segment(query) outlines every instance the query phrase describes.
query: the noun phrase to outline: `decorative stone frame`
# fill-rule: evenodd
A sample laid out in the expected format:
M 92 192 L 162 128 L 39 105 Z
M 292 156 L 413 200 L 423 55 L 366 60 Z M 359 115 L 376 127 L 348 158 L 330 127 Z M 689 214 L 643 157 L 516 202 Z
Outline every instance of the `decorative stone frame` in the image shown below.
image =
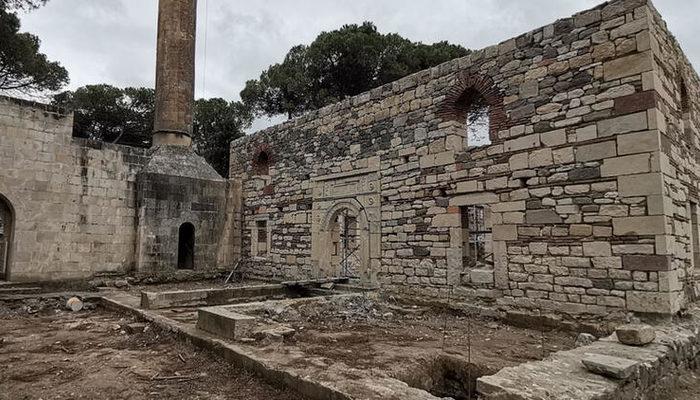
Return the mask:
M 356 199 L 348 199 L 336 202 L 331 208 L 326 211 L 319 230 L 320 246 L 319 269 L 322 274 L 327 274 L 331 276 L 340 276 L 342 267 L 339 265 L 335 267 L 332 263 L 333 235 L 333 229 L 337 219 L 341 212 L 348 210 L 349 214 L 357 219 L 358 232 L 356 239 L 359 243 L 359 252 L 358 256 L 360 263 L 359 274 L 362 283 L 370 282 L 372 274 L 370 264 L 370 246 L 376 245 L 370 242 L 370 232 L 367 214 L 361 204 Z
M 0 279 L 10 280 L 9 279 L 11 272 L 13 252 L 14 252 L 14 235 L 16 216 L 16 212 L 12 204 L 6 196 L 0 194 L 0 208 L 4 206 L 7 210 L 9 215 L 9 221 L 3 221 L 4 229 L 4 233 L 6 233 L 5 243 L 5 250 L 2 255 L 4 264 L 4 269 L 0 273 Z
M 492 143 L 499 141 L 498 132 L 502 130 L 508 129 L 508 119 L 504 109 L 503 101 L 503 97 L 491 78 L 482 75 L 474 74 L 464 73 L 458 75 L 456 81 L 447 92 L 445 98 L 439 106 L 438 115 L 442 118 L 460 123 L 465 126 L 469 105 L 465 96 L 471 90 L 478 92 L 484 99 L 489 107 L 489 135 Z
M 333 228 L 334 222 L 342 211 L 346 210 L 357 219 L 358 233 L 356 237 L 360 247 L 359 259 L 361 264 L 359 270 L 360 284 L 369 287 L 376 285 L 381 264 L 381 222 L 380 177 L 379 173 L 380 161 L 378 157 L 368 158 L 368 167 L 345 172 L 316 177 L 312 179 L 313 197 L 311 244 L 312 248 L 311 260 L 313 269 L 312 273 L 315 278 L 340 276 L 342 266 L 334 266 L 332 260 Z

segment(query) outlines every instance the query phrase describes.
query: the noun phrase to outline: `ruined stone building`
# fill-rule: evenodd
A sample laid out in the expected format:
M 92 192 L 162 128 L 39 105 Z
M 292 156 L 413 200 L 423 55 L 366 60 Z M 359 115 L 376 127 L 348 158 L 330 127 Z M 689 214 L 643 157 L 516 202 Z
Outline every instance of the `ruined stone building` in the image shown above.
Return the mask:
M 191 150 L 187 131 L 192 111 L 167 99 L 191 97 L 190 88 L 177 85 L 192 81 L 185 71 L 159 70 L 159 83 L 182 93 L 158 99 L 167 120 L 157 121 L 154 148 L 146 150 L 88 142 L 71 137 L 72 117 L 50 108 L 6 98 L 0 100 L 0 190 L 8 248 L 6 270 L 10 280 L 85 278 L 102 272 L 145 273 L 232 268 L 238 261 L 248 276 L 278 279 L 348 276 L 360 285 L 408 295 L 490 299 L 500 306 L 595 314 L 621 310 L 673 314 L 695 297 L 695 268 L 700 250 L 698 222 L 699 78 L 653 5 L 646 0 L 615 0 L 517 37 L 237 140 L 231 147 L 230 179 L 224 180 Z M 189 58 L 192 38 L 173 46 L 174 57 Z M 169 17 L 179 26 L 195 16 L 175 9 Z M 487 115 L 488 133 L 476 141 L 478 120 Z

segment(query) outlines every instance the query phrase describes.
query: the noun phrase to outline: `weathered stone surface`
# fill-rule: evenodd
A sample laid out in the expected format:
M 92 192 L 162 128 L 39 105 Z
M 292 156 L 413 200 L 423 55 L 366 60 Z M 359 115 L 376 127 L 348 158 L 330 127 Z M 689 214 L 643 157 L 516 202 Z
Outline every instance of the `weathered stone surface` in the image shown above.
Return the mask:
M 669 255 L 622 255 L 622 265 L 625 270 L 638 271 L 649 271 L 653 272 L 664 271 L 668 271 L 672 269 L 672 257 Z
M 648 51 L 609 61 L 604 64 L 604 76 L 606 81 L 622 78 L 643 73 L 644 72 L 652 70 L 653 66 L 653 57 Z
M 628 324 L 617 328 L 615 331 L 617 337 L 620 343 L 633 346 L 643 346 L 653 342 L 656 337 L 656 332 L 654 328 L 648 325 L 636 324 Z
M 581 360 L 584 365 L 590 372 L 612 378 L 621 380 L 625 380 L 631 377 L 636 372 L 639 363 L 633 360 L 618 357 L 596 354 L 589 354 Z
M 556 211 L 548 209 L 542 210 L 530 210 L 526 211 L 526 223 L 531 224 L 559 224 L 563 222 L 562 219 Z

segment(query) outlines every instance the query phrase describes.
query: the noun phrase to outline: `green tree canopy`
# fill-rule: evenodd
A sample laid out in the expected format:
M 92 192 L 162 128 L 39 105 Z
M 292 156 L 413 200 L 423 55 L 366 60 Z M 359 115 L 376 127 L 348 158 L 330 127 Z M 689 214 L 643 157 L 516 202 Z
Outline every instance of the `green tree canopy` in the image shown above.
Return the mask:
M 74 111 L 74 136 L 114 143 L 141 146 L 149 146 L 151 141 L 155 95 L 154 90 L 149 88 L 128 88 L 122 89 L 106 84 L 83 86 L 74 91 L 63 92 L 54 96 L 53 103 Z
M 46 55 L 40 52 L 40 41 L 37 36 L 27 33 L 20 33 L 20 22 L 17 14 L 10 11 L 18 9 L 31 9 L 42 5 L 46 1 L 36 0 L 0 0 L 0 91 L 9 92 L 31 93 L 41 91 L 56 91 L 68 83 L 68 71 L 57 62 L 49 61 Z
M 74 111 L 74 136 L 113 143 L 143 147 L 151 146 L 155 103 L 155 91 L 150 88 L 139 88 L 129 87 L 123 89 L 105 84 L 84 86 L 74 91 L 61 92 L 53 97 L 53 104 Z M 230 102 L 220 98 L 200 99 L 195 102 L 193 129 L 193 149 L 203 157 L 223 176 L 228 176 L 229 146 L 231 141 L 244 135 L 244 131 L 250 126 L 253 118 L 247 106 L 240 102 Z
M 196 152 L 207 160 L 217 171 L 221 176 L 228 177 L 229 159 L 229 146 L 232 141 L 244 135 L 244 130 L 250 127 L 253 117 L 247 106 L 240 102 L 234 101 L 230 102 L 220 98 L 200 99 L 195 102 L 193 130 L 193 146 Z
M 290 50 L 282 63 L 273 65 L 263 72 L 258 79 L 248 81 L 240 97 L 256 114 L 270 116 L 284 114 L 290 118 L 385 84 L 410 74 L 467 54 L 469 50 L 457 45 L 441 42 L 430 45 L 413 42 L 396 34 L 383 34 L 378 32 L 376 26 L 369 21 L 359 25 L 346 25 L 338 30 L 321 33 L 309 46 L 297 45 Z

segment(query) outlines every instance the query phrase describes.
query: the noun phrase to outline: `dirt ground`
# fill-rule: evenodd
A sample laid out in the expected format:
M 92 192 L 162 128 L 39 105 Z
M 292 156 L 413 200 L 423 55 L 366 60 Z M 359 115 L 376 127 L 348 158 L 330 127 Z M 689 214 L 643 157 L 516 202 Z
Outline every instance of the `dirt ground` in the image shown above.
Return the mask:
M 568 332 L 556 331 L 545 332 L 509 326 L 492 320 L 470 316 L 457 312 L 376 301 L 361 296 L 346 300 L 335 299 L 320 305 L 304 305 L 283 309 L 269 308 L 262 313 L 270 321 L 283 323 L 294 328 L 297 332 L 286 344 L 297 347 L 305 353 L 342 361 L 352 367 L 363 369 L 377 368 L 394 372 L 400 377 L 414 368 L 413 363 L 423 363 L 442 353 L 456 356 L 494 372 L 502 368 L 544 358 L 551 353 L 573 347 L 576 335 Z
M 685 373 L 678 378 L 677 384 L 668 394 L 668 399 L 681 400 L 698 400 L 700 397 L 700 370 L 692 370 Z
M 50 307 L 0 304 L 0 309 L 4 310 L 0 323 L 0 400 L 41 399 L 210 399 L 218 400 L 229 399 L 263 400 L 274 399 L 299 399 L 299 397 L 277 389 L 232 366 L 177 340 L 169 334 L 157 331 L 147 326 L 144 332 L 128 333 L 127 325 L 136 320 L 100 310 L 83 311 L 76 313 L 60 310 L 60 304 Z

